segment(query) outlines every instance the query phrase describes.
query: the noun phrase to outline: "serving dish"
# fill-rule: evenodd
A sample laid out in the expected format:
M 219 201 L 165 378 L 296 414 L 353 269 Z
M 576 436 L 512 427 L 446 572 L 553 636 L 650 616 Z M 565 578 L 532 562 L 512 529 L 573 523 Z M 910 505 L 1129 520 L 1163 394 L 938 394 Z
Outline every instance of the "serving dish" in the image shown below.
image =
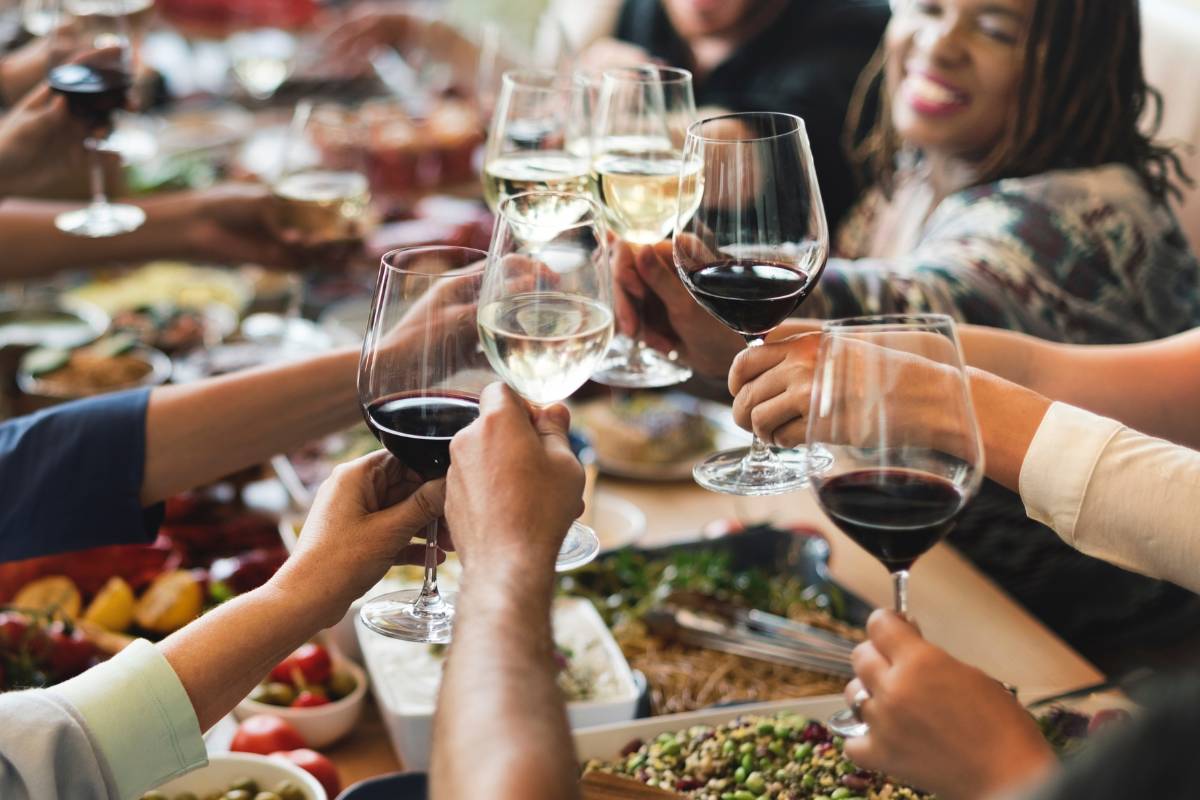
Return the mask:
M 276 756 L 264 756 L 246 753 L 209 754 L 209 762 L 207 766 L 183 775 L 156 788 L 170 799 L 178 793 L 190 792 L 199 797 L 204 797 L 213 792 L 223 791 L 233 782 L 242 778 L 249 778 L 263 787 L 273 787 L 284 781 L 289 781 L 303 791 L 307 800 L 328 800 L 328 796 L 318 781 L 308 773 L 284 759 Z

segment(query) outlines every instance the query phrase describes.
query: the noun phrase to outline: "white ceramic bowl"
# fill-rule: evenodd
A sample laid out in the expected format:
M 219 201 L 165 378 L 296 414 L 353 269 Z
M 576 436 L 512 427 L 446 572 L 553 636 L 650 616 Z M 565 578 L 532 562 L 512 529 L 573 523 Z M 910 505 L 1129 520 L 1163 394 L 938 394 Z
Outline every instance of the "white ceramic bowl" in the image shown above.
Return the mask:
M 371 672 L 373 693 L 396 754 L 407 771 L 426 770 L 429 764 L 433 707 L 440 678 L 436 667 L 420 650 L 429 646 L 387 639 L 367 629 L 359 621 L 357 628 L 367 667 Z M 611 696 L 602 700 L 572 702 L 567 704 L 568 718 L 573 729 L 632 720 L 636 711 L 638 689 L 627 662 L 615 640 L 589 601 L 577 598 L 560 598 L 556 603 L 555 619 L 564 611 L 579 621 L 580 635 L 598 644 L 613 675 L 615 690 Z M 395 659 L 412 658 L 413 668 L 407 672 Z
M 327 793 L 313 776 L 283 758 L 244 753 L 210 754 L 208 766 L 191 772 L 159 786 L 157 790 L 172 798 L 175 793 L 190 792 L 200 797 L 219 791 L 227 790 L 234 781 L 243 778 L 254 779 L 263 790 L 270 790 L 286 779 L 305 791 L 307 800 L 329 800 Z
M 361 713 L 365 701 L 368 679 L 363 669 L 353 662 L 343 657 L 335 650 L 330 650 L 335 672 L 349 672 L 357 682 L 354 691 L 345 697 L 324 705 L 301 708 L 293 708 L 265 704 L 246 698 L 238 704 L 234 711 L 235 716 L 240 720 L 256 714 L 266 714 L 279 717 L 294 726 L 310 748 L 319 749 L 340 739 L 352 731 Z

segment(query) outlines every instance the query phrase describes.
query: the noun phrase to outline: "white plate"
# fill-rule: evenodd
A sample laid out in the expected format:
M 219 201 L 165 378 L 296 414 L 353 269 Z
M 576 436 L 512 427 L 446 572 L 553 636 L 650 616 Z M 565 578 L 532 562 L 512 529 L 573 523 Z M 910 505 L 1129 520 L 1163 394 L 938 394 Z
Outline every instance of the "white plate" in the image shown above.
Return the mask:
M 679 481 L 691 479 L 694 465 L 708 456 L 708 451 L 686 459 L 669 462 L 650 462 L 625 460 L 602 456 L 597 448 L 597 465 L 603 473 L 617 477 L 637 480 L 660 481 Z M 714 435 L 713 451 L 746 446 L 750 444 L 750 434 L 742 430 L 734 423 L 730 407 L 714 401 L 699 400 L 698 411 L 707 420 Z M 583 421 L 586 407 L 594 403 L 610 403 L 609 399 L 600 399 L 581 406 L 579 415 L 575 417 L 581 427 L 594 442 L 596 436 Z

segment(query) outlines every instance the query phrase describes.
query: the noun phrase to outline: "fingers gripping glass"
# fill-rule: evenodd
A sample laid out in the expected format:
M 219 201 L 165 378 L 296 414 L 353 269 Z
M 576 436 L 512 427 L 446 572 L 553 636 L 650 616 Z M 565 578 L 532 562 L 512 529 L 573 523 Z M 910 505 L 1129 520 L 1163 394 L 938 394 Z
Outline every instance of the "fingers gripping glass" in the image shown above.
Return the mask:
M 95 238 L 112 236 L 134 231 L 145 223 L 146 213 L 138 206 L 109 202 L 105 186 L 105 168 L 101 153 L 104 141 L 113 127 L 113 112 L 128 107 L 133 80 L 134 49 L 127 8 L 141 10 L 144 4 L 115 2 L 100 13 L 91 5 L 64 0 L 58 11 L 47 81 L 52 90 L 65 98 L 69 113 L 88 128 L 84 146 L 87 151 L 92 199 L 88 206 L 59 214 L 54 223 L 59 230 L 73 235 Z
M 359 366 L 358 383 L 359 400 L 369 428 L 384 445 L 416 479 L 427 481 L 444 477 L 450 465 L 450 442 L 454 435 L 478 417 L 478 396 L 483 387 L 495 378 L 482 355 L 475 320 L 486 252 L 457 247 L 425 247 L 393 251 L 383 256 Z M 449 642 L 453 617 L 453 597 L 440 591 L 437 582 L 438 522 L 427 528 L 424 577 L 421 589 L 394 592 L 369 599 L 360 612 L 365 626 L 383 635 L 415 642 Z
M 745 113 L 707 119 L 689 126 L 682 161 L 698 164 L 697 200 L 679 203 L 673 246 L 674 261 L 682 282 L 694 299 L 720 322 L 743 336 L 751 348 L 762 344 L 767 334 L 793 313 L 815 286 L 827 260 L 828 232 L 804 122 L 793 115 L 774 113 Z M 815 464 L 806 449 L 787 450 L 769 447 L 755 436 L 750 447 L 719 452 L 693 468 L 696 482 L 709 490 L 738 495 L 772 495 L 804 487 Z M 681 195 L 688 181 L 680 176 Z
M 909 570 L 915 561 L 949 533 L 963 509 L 977 491 L 983 477 L 983 451 L 954 322 L 947 316 L 887 316 L 836 321 L 825 324 L 816 368 L 807 437 L 810 446 L 821 446 L 831 454 L 832 464 L 812 481 L 818 503 L 839 529 L 879 560 L 892 573 L 896 613 L 908 615 L 907 593 Z M 861 735 L 867 726 L 849 709 L 832 717 L 831 728 L 842 735 Z
M 592 157 L 591 183 L 602 208 L 610 231 L 635 247 L 651 246 L 671 236 L 678 216 L 690 217 L 698 198 L 699 161 L 684 161 L 682 151 L 687 129 L 696 117 L 691 73 L 685 70 L 651 65 L 605 71 L 601 81 Z M 630 316 L 638 329 L 615 337 L 611 351 L 594 379 L 601 383 L 624 388 L 649 388 L 679 384 L 691 377 L 691 369 L 679 361 L 676 353 L 662 353 L 645 345 L 642 329 L 647 321 L 647 303 L 640 295 L 624 291 L 621 298 L 630 305 Z
M 607 247 L 596 204 L 582 195 L 532 191 L 503 200 L 493 234 L 479 307 L 478 323 L 483 347 L 495 371 L 519 394 L 533 405 L 542 407 L 565 400 L 590 378 L 609 347 L 614 327 Z M 574 521 L 566 536 L 556 564 L 559 571 L 575 568 L 593 559 L 599 550 L 599 541 L 593 529 Z M 571 209 L 569 225 L 563 210 Z

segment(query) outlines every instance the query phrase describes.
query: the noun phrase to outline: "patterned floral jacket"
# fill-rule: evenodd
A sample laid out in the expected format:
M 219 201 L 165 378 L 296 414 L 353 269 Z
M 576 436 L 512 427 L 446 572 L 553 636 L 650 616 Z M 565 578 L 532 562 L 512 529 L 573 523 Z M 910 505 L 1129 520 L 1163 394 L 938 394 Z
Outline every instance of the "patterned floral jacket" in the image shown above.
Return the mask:
M 870 191 L 843 224 L 831 259 L 814 295 L 800 310 L 801 315 L 828 318 L 880 313 L 945 312 L 961 321 L 1020 331 L 1050 340 L 1093 344 L 1143 341 L 1167 336 L 1200 325 L 1200 265 L 1191 252 L 1171 212 L 1148 194 L 1134 172 L 1121 164 L 1081 170 L 1063 170 L 969 188 L 945 198 L 928 218 L 915 250 L 897 261 L 863 258 L 873 222 L 884 199 L 880 191 Z

